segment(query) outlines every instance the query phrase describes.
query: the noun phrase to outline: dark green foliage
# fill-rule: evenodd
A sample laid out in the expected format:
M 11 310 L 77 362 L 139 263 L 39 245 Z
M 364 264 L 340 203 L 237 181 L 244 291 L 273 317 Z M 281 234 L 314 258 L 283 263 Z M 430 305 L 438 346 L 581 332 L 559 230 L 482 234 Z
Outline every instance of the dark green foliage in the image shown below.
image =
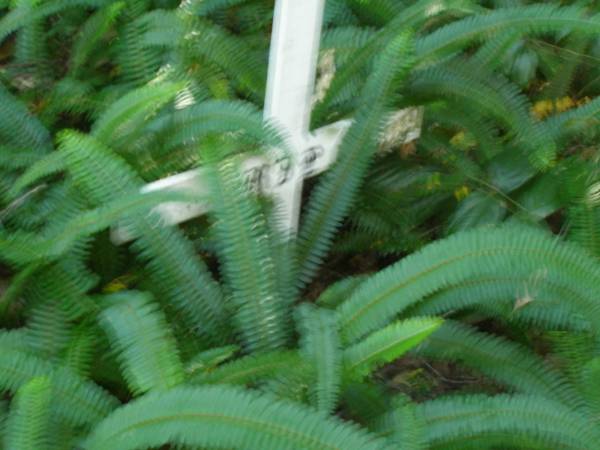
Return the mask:
M 519 395 L 509 396 L 483 397 L 479 396 L 443 399 L 428 402 L 417 409 L 417 414 L 423 416 L 426 440 L 430 446 L 439 446 L 443 444 L 444 448 L 455 448 L 462 445 L 465 440 L 477 440 L 479 448 L 502 443 L 520 448 L 593 448 L 598 441 L 597 430 L 589 426 L 589 422 L 584 417 L 552 400 Z
M 140 293 L 130 292 L 116 294 L 105 300 L 113 305 L 103 311 L 100 317 L 100 323 L 106 331 L 116 352 L 131 390 L 134 394 L 142 394 L 150 390 L 167 390 L 183 381 L 183 369 L 174 339 L 170 334 L 164 315 L 148 297 Z
M 284 299 L 278 289 L 275 265 L 276 261 L 273 257 L 267 221 L 260 210 L 258 202 L 252 197 L 240 175 L 241 170 L 235 158 L 228 158 L 210 169 L 211 197 L 214 210 L 215 226 L 215 235 L 218 241 L 218 253 L 222 260 L 222 268 L 224 279 L 232 291 L 232 301 L 237 312 L 235 319 L 246 349 L 251 352 L 274 350 L 286 344 L 289 327 Z
M 366 84 L 361 101 L 363 107 L 357 111 L 357 117 L 341 145 L 338 159 L 332 169 L 327 172 L 311 197 L 299 237 L 299 279 L 306 283 L 311 280 L 318 266 L 328 250 L 334 234 L 341 224 L 351 205 L 356 192 L 364 176 L 373 154 L 368 151 L 375 148 L 384 113 L 388 110 L 394 80 L 403 80 L 414 62 L 411 35 L 405 32 L 395 38 L 385 49 L 380 58 L 378 68 Z
M 563 299 L 570 304 L 571 312 L 584 316 L 595 327 L 600 319 L 596 298 L 594 281 L 598 276 L 598 265 L 593 259 L 574 246 L 565 244 L 539 230 L 506 226 L 493 232 L 485 228 L 454 235 L 448 239 L 431 244 L 420 251 L 387 268 L 364 282 L 353 293 L 347 301 L 338 308 L 340 328 L 345 341 L 351 342 L 376 329 L 410 306 L 437 292 L 458 284 L 467 284 L 480 277 L 490 276 L 499 277 L 505 270 L 513 276 L 520 274 L 534 275 L 538 270 L 544 282 L 555 283 L 559 287 L 578 294 Z
M 600 441 L 600 339 L 600 180 L 598 148 L 600 25 L 599 2 L 327 0 L 318 85 L 311 121 L 315 129 L 341 119 L 353 119 L 334 166 L 306 186 L 298 238 L 281 237 L 272 203 L 249 189 L 241 173 L 244 159 L 277 148 L 287 151 L 286 132 L 262 120 L 273 0 L 17 0 L 0 2 L 0 389 L 5 393 L 0 405 L 0 446 L 9 449 L 291 448 L 338 449 L 595 449 Z M 202 192 L 142 192 L 145 183 L 193 168 L 201 169 L 207 180 Z M 408 144 L 393 136 L 393 112 L 411 105 L 425 108 L 420 138 Z M 176 227 L 165 222 L 153 208 L 168 202 L 205 203 L 209 214 Z M 117 227 L 132 239 L 126 244 L 112 242 Z
M 315 308 L 308 304 L 299 306 L 300 323 L 303 339 L 301 343 L 301 348 L 305 357 L 317 369 L 316 384 L 313 389 L 316 406 L 318 410 L 330 413 L 335 409 L 341 381 L 342 353 L 334 313 L 328 310 Z
M 46 377 L 34 378 L 19 389 L 13 401 L 13 405 L 6 426 L 5 448 L 10 449 L 24 449 L 38 449 L 47 448 L 50 425 L 50 414 L 51 386 L 49 381 Z

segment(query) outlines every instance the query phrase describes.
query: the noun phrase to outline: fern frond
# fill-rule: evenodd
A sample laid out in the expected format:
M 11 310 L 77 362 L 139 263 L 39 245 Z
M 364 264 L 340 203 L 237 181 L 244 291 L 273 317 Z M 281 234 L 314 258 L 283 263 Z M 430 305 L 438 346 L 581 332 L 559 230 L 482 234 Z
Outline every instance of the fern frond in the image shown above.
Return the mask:
M 27 187 L 50 175 L 60 172 L 66 167 L 60 153 L 54 151 L 39 159 L 28 167 L 26 171 L 17 179 L 12 188 L 10 194 L 11 196 L 15 197 Z
M 36 149 L 41 157 L 52 148 L 52 140 L 48 131 L 37 118 L 32 115 L 24 104 L 8 92 L 1 82 L 0 85 L 0 139 L 4 145 L 14 148 Z
M 209 342 L 226 343 L 233 332 L 224 325 L 227 312 L 225 298 L 220 286 L 212 277 L 205 265 L 196 254 L 191 244 L 179 229 L 158 227 L 150 223 L 136 223 L 136 230 L 140 231 L 141 237 L 133 243 L 132 247 L 146 264 L 147 273 L 152 287 L 156 292 L 157 298 L 163 298 L 175 306 L 181 313 L 181 318 L 196 332 L 206 337 Z
M 282 293 L 278 292 L 275 264 L 271 250 L 269 227 L 257 201 L 252 195 L 242 179 L 240 166 L 236 158 L 228 158 L 209 169 L 212 208 L 215 219 L 214 228 L 219 243 L 218 250 L 223 262 L 222 268 L 223 276 L 232 290 L 232 297 L 236 310 L 236 325 L 247 350 L 252 352 L 273 351 L 285 345 L 289 335 L 289 322 L 288 313 Z
M 300 321 L 301 339 L 301 349 L 307 359 L 314 365 L 317 377 L 315 386 L 311 388 L 314 393 L 316 406 L 319 411 L 330 413 L 336 408 L 341 382 L 342 357 L 341 346 L 338 335 L 334 312 L 318 308 L 306 303 L 297 308 Z
M 331 285 L 319 295 L 315 303 L 321 307 L 333 309 L 346 300 L 350 295 L 367 277 L 366 275 L 359 275 L 357 276 L 347 277 Z
M 1 369 L 0 384 L 1 388 L 14 392 L 33 378 L 41 376 L 48 377 L 52 386 L 52 414 L 72 425 L 88 427 L 98 422 L 117 406 L 118 401 L 95 384 L 80 377 L 68 369 L 59 367 L 28 353 L 22 349 L 16 348 L 11 344 L 0 338 L 0 365 Z
M 139 292 L 127 291 L 111 295 L 106 301 L 113 304 L 100 314 L 100 322 L 108 334 L 119 359 L 126 379 L 132 392 L 137 395 L 153 390 L 166 390 L 180 384 L 184 379 L 183 367 L 178 354 L 176 344 L 168 326 L 166 319 L 156 304 L 152 302 L 149 295 Z
M 125 139 L 130 139 L 132 134 L 139 132 L 141 125 L 167 103 L 172 100 L 175 96 L 184 86 L 184 84 L 163 82 L 156 84 L 151 84 L 132 90 L 123 97 L 110 105 L 96 120 L 92 129 L 92 136 L 109 146 L 122 146 Z
M 348 0 L 347 2 L 349 6 L 359 18 L 368 23 L 379 26 L 385 25 L 404 9 L 404 6 L 390 0 L 375 0 L 367 2 L 363 0 Z
M 591 183 L 581 199 L 579 199 L 569 209 L 567 214 L 570 227 L 569 238 L 572 241 L 578 243 L 590 253 L 600 258 L 600 176 L 596 183 Z
M 412 318 L 392 324 L 368 336 L 362 341 L 344 350 L 344 371 L 361 380 L 383 364 L 391 362 L 419 344 L 442 325 L 442 320 L 437 318 Z
M 390 404 L 390 397 L 386 392 L 382 385 L 370 382 L 358 382 L 350 380 L 344 384 L 341 394 L 341 402 L 343 406 L 343 411 L 347 413 L 351 418 L 359 423 L 367 424 L 372 430 L 374 422 L 385 412 L 389 410 Z
M 177 10 L 170 10 L 156 9 L 145 14 L 138 20 L 145 24 L 144 29 L 144 33 L 139 37 L 140 43 L 147 47 L 156 47 L 168 50 L 173 49 L 178 49 L 182 42 L 184 34 L 186 21 L 179 15 Z
M 73 251 L 66 254 L 64 258 L 54 263 L 40 268 L 27 286 L 24 295 L 27 302 L 33 305 L 43 303 L 49 300 L 59 302 L 60 307 L 67 315 L 69 321 L 73 321 L 86 316 L 94 316 L 98 309 L 96 304 L 86 296 L 87 292 L 97 285 L 98 279 L 85 265 L 83 257 Z
M 541 397 L 518 395 L 501 395 L 492 397 L 474 395 L 466 397 L 445 398 L 429 401 L 417 406 L 417 414 L 422 417 L 425 423 L 425 437 L 429 446 L 459 446 L 461 441 L 486 437 L 494 437 L 497 445 L 517 445 L 521 448 L 530 448 L 530 440 L 537 446 L 546 448 L 586 449 L 595 447 L 599 437 L 597 428 L 583 416 L 553 400 Z
M 481 113 L 475 111 L 471 102 L 464 107 L 463 113 L 459 118 L 455 113 L 457 107 L 463 108 L 463 101 L 454 99 L 449 103 L 437 108 L 432 107 L 428 109 L 428 116 L 434 121 L 449 127 L 465 130 L 475 138 L 478 148 L 484 156 L 486 160 L 490 160 L 494 157 L 500 154 L 505 150 L 504 143 L 499 135 L 498 126 L 491 117 L 482 117 Z
M 581 7 L 562 7 L 550 4 L 534 4 L 534 5 L 505 8 L 499 8 L 484 14 L 477 14 L 449 24 L 416 41 L 416 53 L 422 61 L 436 57 L 445 56 L 463 48 L 468 44 L 482 41 L 488 36 L 510 30 L 518 29 L 525 34 L 532 36 L 562 30 L 566 27 L 577 32 L 593 34 L 600 30 L 600 21 L 598 16 L 586 17 Z
M 286 448 L 363 450 L 391 448 L 386 442 L 349 424 L 297 404 L 277 400 L 273 397 L 229 387 L 203 387 L 199 388 L 177 388 L 167 393 L 152 393 L 121 408 L 97 427 L 85 443 L 86 450 L 130 449 L 161 446 L 168 443 L 198 446 L 239 447 L 261 450 Z
M 415 353 L 429 358 L 453 361 L 475 370 L 495 380 L 503 385 L 508 386 L 521 393 L 539 396 L 555 400 L 572 407 L 579 407 L 583 404 L 581 398 L 574 390 L 566 378 L 557 371 L 552 369 L 544 360 L 523 346 L 499 337 L 476 331 L 472 327 L 449 321 L 447 321 L 420 346 L 415 349 Z
M 42 116 L 46 123 L 53 124 L 60 119 L 61 115 L 68 114 L 74 117 L 81 118 L 90 118 L 97 107 L 97 100 L 95 97 L 95 91 L 93 83 L 88 80 L 84 81 L 67 77 L 56 82 L 53 86 L 46 98 L 47 104 L 42 112 Z
M 97 344 L 100 339 L 100 331 L 86 324 L 73 329 L 71 335 L 71 339 L 64 353 L 63 357 L 64 365 L 77 374 L 82 377 L 90 377 L 90 374 L 94 357 L 99 353 Z
M 590 330 L 590 321 L 572 307 L 570 298 L 579 298 L 581 302 L 585 302 L 585 289 L 581 291 L 575 286 L 567 285 L 558 277 L 549 277 L 547 272 L 521 274 L 513 273 L 507 277 L 491 274 L 470 280 L 448 288 L 425 299 L 410 310 L 411 315 L 442 315 L 459 311 L 474 307 L 493 316 L 506 318 L 508 320 L 551 329 Z
M 266 69 L 266 61 L 261 53 L 258 53 L 244 42 L 243 38 L 229 33 L 224 29 L 202 19 L 191 23 L 191 31 L 185 37 L 190 50 L 220 68 L 235 84 L 242 93 L 257 101 L 262 101 L 264 97 L 267 76 Z
M 105 35 L 114 24 L 127 3 L 120 1 L 110 3 L 94 12 L 86 21 L 79 30 L 72 47 L 69 63 L 69 71 L 75 78 L 80 75 L 85 64 L 89 59 L 91 54 L 98 46 Z
M 0 297 L 0 317 L 2 317 L 7 311 L 13 302 L 19 298 L 25 289 L 27 284 L 33 276 L 40 268 L 39 264 L 34 263 L 26 266 L 12 277 L 10 284 L 2 294 Z
M 557 359 L 557 363 L 575 387 L 581 387 L 580 383 L 584 372 L 584 368 L 594 359 L 597 344 L 595 335 L 589 332 L 555 331 L 548 331 L 547 336 L 549 343 L 552 347 L 552 351 L 553 359 Z
M 284 139 L 275 127 L 263 121 L 262 112 L 252 104 L 240 101 L 208 100 L 174 112 L 171 116 L 159 119 L 169 131 L 166 141 L 166 148 L 175 148 L 182 145 L 193 145 L 209 135 L 221 133 L 235 133 L 236 140 L 243 141 L 247 139 L 249 143 L 258 144 L 268 147 L 286 148 Z M 163 124 L 158 124 L 159 128 Z
M 571 298 L 573 309 L 597 324 L 599 309 L 593 299 L 596 288 L 592 280 L 598 277 L 600 270 L 597 262 L 583 251 L 535 229 L 530 229 L 519 226 L 505 226 L 498 228 L 485 228 L 457 234 L 427 246 L 418 252 L 385 269 L 362 283 L 349 299 L 337 308 L 342 336 L 345 342 L 353 342 L 362 336 L 388 322 L 407 307 L 438 291 L 445 289 L 449 286 L 475 278 L 483 274 L 492 274 L 499 266 L 507 275 L 514 271 L 531 274 L 548 269 L 548 279 L 559 278 L 577 291 L 582 292 L 583 298 Z
M 233 357 L 241 348 L 237 345 L 229 345 L 227 346 L 215 348 L 203 351 L 193 357 L 186 363 L 185 372 L 189 375 L 193 375 L 198 371 L 205 373 L 214 370 L 217 366 Z
M 52 388 L 50 379 L 44 377 L 35 377 L 18 389 L 14 398 L 11 403 L 11 411 L 6 426 L 4 447 L 8 450 L 42 450 L 48 448 L 50 430 L 50 408 Z
M 209 336 L 223 336 L 222 323 L 225 313 L 224 299 L 220 287 L 213 279 L 207 268 L 197 256 L 191 245 L 177 229 L 157 226 L 155 216 L 136 218 L 133 229 L 141 236 L 132 246 L 147 264 L 148 274 L 159 294 L 156 298 L 163 298 L 185 313 L 184 319 L 199 332 Z M 101 205 L 122 195 L 136 192 L 141 186 L 142 182 L 126 163 L 94 138 L 73 132 L 65 132 L 61 139 L 61 149 L 66 159 L 70 174 L 73 178 L 75 183 L 94 205 Z
M 13 149 L 4 145 L 0 145 L 0 166 L 2 169 L 13 170 L 21 170 L 26 169 L 31 165 L 36 162 L 40 155 L 38 150 L 34 149 L 28 149 L 20 148 L 16 151 L 18 149 Z
M 67 313 L 57 299 L 50 298 L 45 301 L 35 305 L 28 314 L 26 337 L 27 344 L 37 356 L 43 357 L 48 360 L 57 362 L 60 354 L 67 346 L 71 338 L 72 327 Z
M 592 39 L 588 34 L 581 34 L 576 32 L 567 37 L 562 47 L 569 49 L 573 57 L 558 61 L 554 74 L 549 81 L 549 86 L 546 93 L 546 98 L 562 98 L 569 94 L 569 89 L 573 83 L 579 67 L 583 59 L 582 55 L 586 55 L 586 51 Z
M 597 381 L 600 376 L 600 357 L 596 356 L 588 361 L 583 367 L 579 375 L 579 380 L 578 385 L 580 390 L 585 398 L 587 403 L 595 414 L 597 416 L 600 412 L 600 389 L 598 389 Z
M 600 113 L 600 96 L 585 104 L 576 108 L 569 110 L 553 116 L 544 121 L 543 125 L 547 133 L 557 139 L 561 138 L 565 139 L 579 132 L 596 123 Z
M 523 36 L 523 32 L 517 29 L 510 29 L 493 37 L 488 37 L 474 55 L 471 60 L 473 64 L 488 68 L 495 68 L 501 65 L 503 60 L 502 57 L 510 47 L 514 45 Z
M 447 64 L 416 72 L 409 89 L 416 95 L 425 98 L 447 97 L 460 99 L 463 105 L 488 117 L 493 117 L 500 122 L 505 124 L 516 136 L 520 145 L 524 146 L 529 150 L 531 161 L 536 163 L 541 168 L 548 167 L 555 157 L 556 149 L 555 143 L 531 117 L 529 102 L 516 86 L 500 78 L 493 77 L 491 73 L 487 73 L 484 81 L 480 76 L 475 76 L 477 69 L 463 61 L 456 64 Z
M 0 242 L 0 248 L 5 254 L 4 259 L 8 260 L 15 264 L 23 265 L 35 262 L 46 263 L 57 259 L 75 247 L 80 240 L 118 223 L 125 223 L 132 218 L 150 214 L 151 209 L 164 202 L 175 201 L 189 201 L 190 197 L 184 194 L 163 192 L 133 193 L 109 202 L 97 208 L 83 212 L 68 220 L 58 226 L 54 226 L 41 233 L 15 232 Z
M 53 0 L 55 1 L 45 2 L 32 8 L 26 2 L 11 9 L 0 21 L 0 42 L 4 40 L 8 35 L 25 26 L 57 13 L 61 12 L 67 9 L 76 7 L 91 8 L 100 7 L 107 3 L 108 0 Z
M 27 88 L 40 88 L 52 78 L 52 62 L 51 62 L 47 44 L 47 33 L 43 20 L 37 20 L 26 25 L 19 30 L 16 35 L 16 41 L 12 64 L 16 79 L 23 78 L 27 78 Z M 32 11 L 36 8 L 40 6 L 38 0 L 19 0 L 15 2 L 18 8 L 26 8 Z
M 202 16 L 207 16 L 219 10 L 236 6 L 247 2 L 247 0 L 190 0 L 180 7 L 183 7 L 187 13 Z
M 306 214 L 301 227 L 298 239 L 298 255 L 299 279 L 301 283 L 307 283 L 314 275 L 319 265 L 329 249 L 335 233 L 349 209 L 360 185 L 375 149 L 380 126 L 385 113 L 394 80 L 404 78 L 412 65 L 412 37 L 410 33 L 402 33 L 390 43 L 380 57 L 380 62 L 375 72 L 368 81 L 361 98 L 362 108 L 357 112 L 356 120 L 346 135 L 341 145 L 336 163 L 322 178 L 313 192 L 306 208 Z
M 142 181 L 127 163 L 112 153 L 109 148 L 93 137 L 74 131 L 64 131 L 58 136 L 59 144 L 59 151 L 62 155 L 69 173 L 74 183 L 93 206 L 98 206 L 121 195 L 134 192 L 142 186 Z
M 433 10 L 431 0 L 419 0 L 404 8 L 351 57 L 346 64 L 336 70 L 336 75 L 323 100 L 314 107 L 311 119 L 313 125 L 322 123 L 333 105 L 339 103 L 343 94 L 354 96 L 357 90 L 362 84 L 360 75 L 364 74 L 364 69 L 372 63 L 374 55 L 380 54 L 386 46 L 390 44 L 398 34 L 398 30 L 409 29 L 417 29 L 427 20 L 437 15 L 441 15 L 458 7 L 468 7 L 469 2 L 457 1 L 438 2 Z
M 261 380 L 275 377 L 291 368 L 301 366 L 302 364 L 302 358 L 297 352 L 289 351 L 278 351 L 267 353 L 247 356 L 219 366 L 212 371 L 199 374 L 193 377 L 191 381 L 195 384 L 236 384 L 243 385 L 255 382 Z
M 355 51 L 368 43 L 370 39 L 372 39 L 376 30 L 366 27 L 356 27 L 350 26 L 348 27 L 338 27 L 323 31 L 323 35 L 321 39 L 320 51 L 327 50 L 335 50 L 337 56 L 338 52 Z
M 158 48 L 145 45 L 143 38 L 145 34 L 149 31 L 151 26 L 148 22 L 146 15 L 151 13 L 144 14 L 144 10 L 149 6 L 139 2 L 140 8 L 132 8 L 129 3 L 121 15 L 121 21 L 127 21 L 121 28 L 114 50 L 115 58 L 120 69 L 120 75 L 123 81 L 127 84 L 131 84 L 135 86 L 141 86 L 153 79 L 154 79 L 163 60 L 163 52 Z
M 377 418 L 374 424 L 374 428 L 378 433 L 405 449 L 410 450 L 424 450 L 428 448 L 425 436 L 425 424 L 422 416 L 417 413 L 417 405 L 411 402 L 410 399 L 400 395 L 393 399 L 394 403 L 390 411 Z

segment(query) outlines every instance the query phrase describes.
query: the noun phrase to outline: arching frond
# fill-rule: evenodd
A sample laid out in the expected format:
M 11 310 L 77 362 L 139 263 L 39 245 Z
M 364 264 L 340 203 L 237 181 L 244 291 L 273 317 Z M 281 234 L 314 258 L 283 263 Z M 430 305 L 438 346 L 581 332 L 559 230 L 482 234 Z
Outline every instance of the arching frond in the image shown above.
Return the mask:
M 201 260 L 195 255 L 193 250 L 178 230 L 155 225 L 153 217 L 143 217 L 134 221 L 134 229 L 141 237 L 132 245 L 143 260 L 147 261 L 149 274 L 155 281 L 154 285 L 161 295 L 179 309 L 186 312 L 186 319 L 197 331 L 215 336 L 224 316 L 224 302 L 220 287 L 216 283 Z M 141 181 L 127 164 L 95 139 L 73 132 L 63 134 L 61 146 L 71 176 L 91 202 L 96 205 L 101 205 L 125 193 L 133 193 L 140 187 Z
M 330 413 L 335 409 L 341 383 L 342 355 L 334 313 L 330 311 L 313 307 L 308 304 L 299 306 L 298 313 L 300 319 L 301 339 L 301 349 L 308 361 L 314 365 L 317 379 L 313 388 L 316 406 L 321 411 Z
M 507 444 L 517 445 L 521 448 L 536 448 L 540 447 L 580 449 L 593 447 L 598 438 L 598 431 L 580 414 L 552 400 L 533 396 L 507 396 L 501 395 L 495 397 L 475 396 L 440 399 L 426 402 L 417 407 L 417 414 L 423 418 L 425 423 L 425 438 L 430 446 L 457 445 L 462 440 L 501 437 L 497 441 Z
M 159 84 L 152 84 L 133 90 L 120 99 L 113 103 L 101 114 L 94 123 L 92 134 L 98 140 L 109 146 L 115 145 L 120 146 L 125 138 L 131 138 L 131 135 L 138 131 L 143 123 L 147 120 L 168 102 L 172 100 L 175 96 L 184 86 L 177 83 L 161 83 Z
M 176 344 L 163 313 L 151 300 L 149 296 L 139 292 L 126 291 L 109 296 L 107 300 L 111 305 L 100 314 L 100 321 L 110 338 L 120 361 L 126 379 L 133 393 L 138 395 L 151 390 L 166 390 L 181 383 L 184 377 L 183 367 L 178 354 Z
M 78 76 L 94 50 L 100 45 L 101 41 L 109 30 L 114 24 L 125 6 L 125 2 L 117 1 L 106 5 L 100 8 L 90 16 L 82 26 L 78 33 L 71 52 L 69 64 L 69 69 L 72 75 Z
M 194 375 L 196 372 L 205 373 L 212 371 L 220 364 L 232 358 L 241 348 L 237 345 L 229 345 L 227 346 L 214 348 L 200 352 L 200 353 L 194 356 L 186 363 L 185 372 L 189 375 Z
M 468 326 L 447 321 L 420 346 L 415 349 L 415 353 L 435 359 L 447 360 L 462 364 L 522 393 L 546 397 L 570 406 L 579 407 L 583 405 L 581 397 L 576 393 L 566 378 L 527 348 L 505 339 L 477 331 Z
M 586 286 L 589 294 L 596 289 L 592 281 L 600 269 L 595 261 L 583 251 L 534 229 L 506 226 L 498 228 L 485 228 L 457 234 L 428 246 L 373 276 L 361 284 L 349 299 L 338 307 L 338 312 L 342 336 L 346 342 L 353 342 L 365 334 L 388 322 L 407 307 L 420 301 L 424 298 L 453 284 L 471 279 L 492 269 L 497 272 L 499 267 L 508 274 L 512 271 L 527 272 L 531 275 L 537 271 L 547 269 L 550 275 L 565 279 L 573 278 L 569 285 L 574 288 Z M 576 311 L 596 323 L 598 311 L 591 295 L 586 299 L 570 298 Z
M 288 338 L 288 312 L 285 307 L 286 302 L 278 288 L 274 258 L 271 249 L 269 227 L 257 201 L 249 191 L 241 175 L 241 168 L 234 158 L 228 158 L 209 169 L 211 196 L 215 221 L 215 233 L 219 241 L 218 251 L 223 261 L 222 270 L 225 280 L 232 290 L 232 300 L 234 304 L 237 328 L 247 350 L 253 352 L 272 351 L 284 346 Z
M 10 94 L 4 85 L 0 82 L 0 138 L 3 144 L 15 148 L 28 148 L 37 150 L 41 157 L 52 148 L 52 140 L 48 131 L 37 118 L 32 115 L 24 104 L 16 98 Z
M 52 386 L 52 396 L 51 411 L 68 424 L 87 427 L 98 422 L 118 405 L 118 401 L 94 383 L 81 378 L 71 371 L 52 364 L 21 349 L 14 347 L 14 343 L 5 342 L 5 339 L 0 339 L 0 345 L 2 349 L 0 356 L 0 365 L 2 369 L 0 380 L 0 385 L 5 390 L 15 391 L 35 377 L 47 376 Z
M 40 450 L 48 448 L 50 430 L 50 418 L 51 388 L 50 379 L 43 377 L 36 377 L 19 388 L 11 404 L 11 411 L 6 424 L 5 445 L 7 450 Z
M 391 362 L 419 344 L 438 328 L 442 325 L 442 320 L 435 318 L 414 318 L 392 324 L 368 336 L 362 341 L 344 350 L 344 370 L 359 378 L 364 378 L 381 365 Z
M 278 351 L 267 353 L 247 356 L 222 365 L 209 372 L 199 374 L 192 378 L 192 382 L 202 384 L 208 383 L 213 384 L 224 384 L 243 385 L 255 382 L 261 380 L 274 377 L 294 367 L 302 365 L 302 358 L 296 351 Z
M 353 125 L 344 137 L 335 166 L 326 173 L 314 191 L 307 206 L 307 213 L 300 228 L 298 257 L 299 279 L 305 284 L 314 276 L 316 269 L 328 251 L 334 234 L 350 207 L 364 176 L 374 151 L 380 127 L 392 89 L 393 80 L 405 78 L 413 63 L 412 52 L 412 36 L 408 33 L 402 33 L 393 40 L 382 53 L 378 69 L 369 80 L 363 92 L 361 102 L 363 106 L 358 113 Z
M 560 7 L 555 5 L 538 3 L 533 5 L 509 8 L 500 8 L 485 14 L 479 14 L 454 22 L 439 29 L 417 41 L 416 45 L 417 53 L 421 59 L 447 55 L 452 52 L 459 50 L 469 43 L 482 41 L 486 37 L 493 33 L 498 33 L 518 27 L 520 31 L 530 34 L 541 34 L 553 31 L 559 31 L 566 27 L 580 32 L 594 34 L 600 27 L 600 21 L 597 16 L 585 17 L 584 12 L 580 7 Z
M 362 450 L 391 448 L 386 442 L 353 426 L 296 404 L 276 400 L 270 396 L 266 396 L 234 388 L 218 387 L 178 388 L 166 393 L 152 393 L 118 410 L 97 427 L 85 443 L 85 448 L 89 450 L 111 449 L 117 447 L 123 450 L 158 446 L 169 443 L 201 446 L 240 447 L 260 450 L 285 448 Z

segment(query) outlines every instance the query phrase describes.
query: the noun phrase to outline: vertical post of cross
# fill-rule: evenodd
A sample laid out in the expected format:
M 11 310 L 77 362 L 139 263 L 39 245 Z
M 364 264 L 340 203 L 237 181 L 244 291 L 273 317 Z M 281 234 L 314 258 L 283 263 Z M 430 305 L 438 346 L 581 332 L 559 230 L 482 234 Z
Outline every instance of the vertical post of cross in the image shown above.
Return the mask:
M 282 127 L 288 135 L 293 153 L 292 170 L 286 183 L 274 191 L 275 203 L 282 231 L 291 236 L 297 232 L 300 209 L 303 179 L 304 174 L 300 171 L 303 150 L 308 136 L 312 98 L 315 82 L 325 0 L 277 0 L 275 8 L 273 29 L 271 41 L 268 78 L 264 111 L 265 120 L 271 121 Z

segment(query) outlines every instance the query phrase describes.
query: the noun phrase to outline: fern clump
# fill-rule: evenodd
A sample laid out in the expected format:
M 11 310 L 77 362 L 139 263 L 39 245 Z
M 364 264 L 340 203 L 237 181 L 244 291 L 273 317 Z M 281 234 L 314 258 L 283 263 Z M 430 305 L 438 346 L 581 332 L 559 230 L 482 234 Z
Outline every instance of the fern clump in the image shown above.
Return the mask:
M 598 140 L 598 35 L 600 24 L 596 1 L 566 2 L 327 0 L 311 129 L 351 118 L 334 166 L 305 185 L 298 235 L 282 234 L 279 210 L 244 177 L 247 158 L 269 157 L 269 148 L 290 149 L 286 132 L 262 117 L 274 4 L 261 0 L 47 0 L 0 1 L 0 389 L 0 448 L 33 450 L 190 448 L 315 449 L 595 449 L 599 443 L 600 377 L 600 187 Z M 146 184 L 190 169 L 196 169 L 206 184 L 183 191 L 152 191 Z M 420 138 L 403 143 L 397 111 L 417 105 Z M 176 203 L 207 214 L 180 225 L 170 224 L 160 212 Z

